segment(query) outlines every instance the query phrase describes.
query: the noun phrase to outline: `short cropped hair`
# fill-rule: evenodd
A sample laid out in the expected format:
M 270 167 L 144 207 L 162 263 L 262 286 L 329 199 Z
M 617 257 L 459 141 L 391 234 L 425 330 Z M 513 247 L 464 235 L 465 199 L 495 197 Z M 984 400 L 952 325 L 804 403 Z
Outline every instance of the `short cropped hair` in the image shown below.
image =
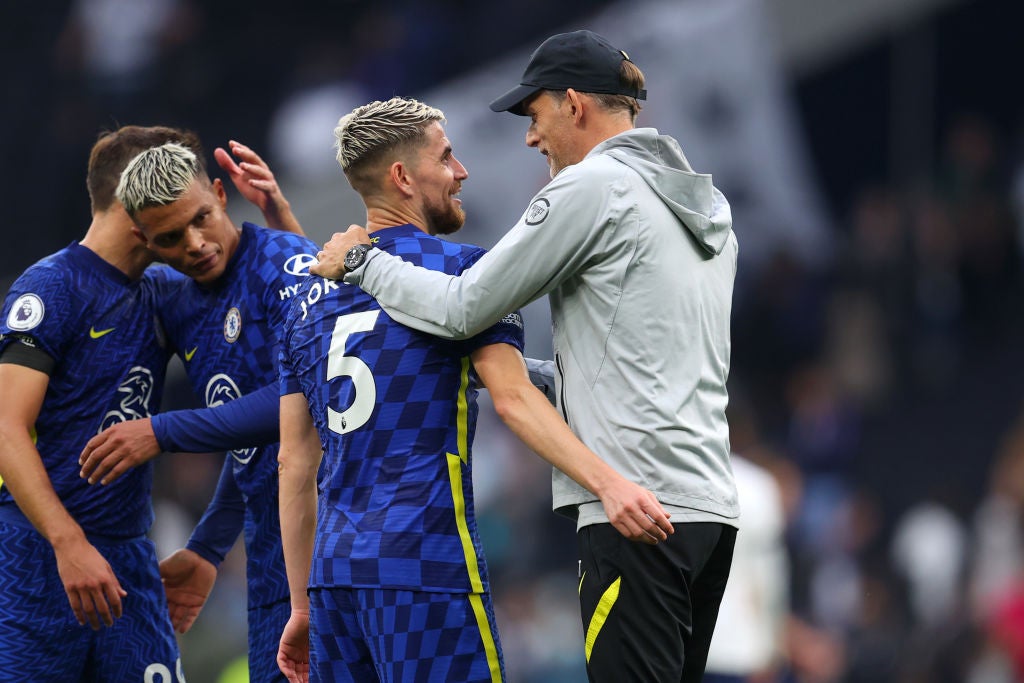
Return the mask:
M 434 122 L 445 122 L 444 112 L 413 99 L 396 97 L 386 101 L 375 101 L 357 108 L 340 119 L 334 131 L 336 158 L 353 188 L 361 194 L 373 190 L 377 180 L 372 173 L 374 168 L 387 154 L 408 146 L 414 149 L 422 145 L 426 139 L 426 129 Z
M 92 214 L 108 210 L 116 200 L 115 191 L 123 170 L 134 157 L 144 150 L 170 142 L 176 142 L 193 151 L 201 162 L 206 157 L 199 138 L 193 131 L 162 126 L 147 127 L 128 125 L 115 130 L 101 131 L 90 153 L 86 180 Z
M 631 121 L 634 125 L 642 107 L 639 100 L 628 95 L 597 93 L 587 93 L 595 99 L 600 107 L 608 112 L 625 111 L 630 114 Z M 619 80 L 625 89 L 633 91 L 643 90 L 645 86 L 645 79 L 641 70 L 631 61 L 627 59 L 622 61 L 620 69 Z M 547 90 L 556 101 L 561 102 L 566 96 L 566 90 Z
M 204 177 L 202 164 L 196 154 L 184 146 L 172 142 L 145 150 L 130 161 L 122 173 L 115 194 L 126 210 L 133 217 L 146 208 L 171 204 L 182 196 L 196 178 Z

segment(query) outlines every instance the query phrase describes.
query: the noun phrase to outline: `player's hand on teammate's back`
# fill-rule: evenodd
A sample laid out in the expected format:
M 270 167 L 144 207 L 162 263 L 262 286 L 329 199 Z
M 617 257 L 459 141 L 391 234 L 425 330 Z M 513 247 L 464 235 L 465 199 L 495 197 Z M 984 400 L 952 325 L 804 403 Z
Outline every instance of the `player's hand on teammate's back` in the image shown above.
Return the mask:
M 102 484 L 109 484 L 130 469 L 146 462 L 162 452 L 154 433 L 150 419 L 146 418 L 118 423 L 108 428 L 88 441 L 79 458 L 81 468 L 80 477 L 87 478 L 90 484 L 94 484 L 98 481 Z
M 293 608 L 291 616 L 285 627 L 281 637 L 277 659 L 278 666 L 290 683 L 308 683 L 309 677 L 309 610 L 297 610 Z
M 176 631 L 183 634 L 189 630 L 205 603 L 213 587 L 217 574 L 217 567 L 191 550 L 179 549 L 160 562 L 159 568 L 167 599 L 171 622 Z
M 364 227 L 352 223 L 345 232 L 336 232 L 317 255 L 318 263 L 313 265 L 308 269 L 311 274 L 333 279 L 339 280 L 345 275 L 344 259 L 348 250 L 357 244 L 372 244 L 368 233 Z
M 618 531 L 631 540 L 651 544 L 666 540 L 669 534 L 674 533 L 674 526 L 670 523 L 668 514 L 650 491 L 626 479 L 619 479 L 601 493 L 601 500 L 609 520 Z
M 127 595 L 106 559 L 83 537 L 65 544 L 58 544 L 54 546 L 58 571 L 73 611 L 79 624 L 84 625 L 88 623 L 94 631 L 99 629 L 101 623 L 109 627 L 122 615 L 121 599 Z

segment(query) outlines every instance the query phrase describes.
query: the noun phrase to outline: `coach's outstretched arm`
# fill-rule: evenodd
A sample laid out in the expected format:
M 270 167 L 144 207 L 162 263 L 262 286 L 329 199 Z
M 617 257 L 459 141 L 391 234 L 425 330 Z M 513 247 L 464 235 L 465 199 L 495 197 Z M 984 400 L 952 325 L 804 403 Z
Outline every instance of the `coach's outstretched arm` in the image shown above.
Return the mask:
M 352 226 L 344 233 L 336 233 L 317 256 L 321 263 L 310 268 L 311 273 L 356 284 L 376 299 L 391 317 L 403 324 L 445 338 L 467 338 L 496 322 L 505 314 L 522 307 L 548 293 L 568 278 L 578 274 L 593 255 L 600 252 L 607 236 L 592 228 L 606 209 L 604 197 L 596 197 L 581 184 L 579 176 L 566 169 L 543 189 L 517 224 L 508 231 L 495 246 L 458 277 L 418 267 L 378 249 L 371 250 L 362 265 L 347 273 L 343 257 L 356 243 L 371 244 L 367 232 L 359 226 Z

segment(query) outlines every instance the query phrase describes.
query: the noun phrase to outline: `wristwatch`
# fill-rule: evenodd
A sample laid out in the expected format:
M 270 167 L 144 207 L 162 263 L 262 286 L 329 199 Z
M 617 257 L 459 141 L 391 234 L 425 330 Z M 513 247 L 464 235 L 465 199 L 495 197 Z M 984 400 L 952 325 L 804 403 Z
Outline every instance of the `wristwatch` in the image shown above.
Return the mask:
M 371 250 L 373 246 L 366 244 L 356 244 L 345 253 L 344 264 L 346 271 L 350 272 L 358 268 L 364 263 L 367 252 Z

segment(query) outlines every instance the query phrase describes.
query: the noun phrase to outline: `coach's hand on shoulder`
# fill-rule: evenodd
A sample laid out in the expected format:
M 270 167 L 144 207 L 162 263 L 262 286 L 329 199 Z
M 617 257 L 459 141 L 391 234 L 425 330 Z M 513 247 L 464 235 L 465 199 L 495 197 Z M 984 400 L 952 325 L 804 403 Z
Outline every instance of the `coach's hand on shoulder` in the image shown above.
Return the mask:
M 98 630 L 101 622 L 108 627 L 113 625 L 115 619 L 122 616 L 122 599 L 127 595 L 106 559 L 82 536 L 58 542 L 53 545 L 59 574 L 65 589 L 71 607 L 79 624 L 84 626 L 87 622 L 93 630 Z
M 344 232 L 336 232 L 317 255 L 318 264 L 311 265 L 309 273 L 331 279 L 340 280 L 346 273 L 344 262 L 347 251 L 357 244 L 372 244 L 368 233 L 364 227 L 353 224 Z
M 91 485 L 98 481 L 102 484 L 109 484 L 130 469 L 146 462 L 162 452 L 154 433 L 150 419 L 146 418 L 118 423 L 108 428 L 88 441 L 79 458 L 81 467 L 80 476 L 87 479 Z

